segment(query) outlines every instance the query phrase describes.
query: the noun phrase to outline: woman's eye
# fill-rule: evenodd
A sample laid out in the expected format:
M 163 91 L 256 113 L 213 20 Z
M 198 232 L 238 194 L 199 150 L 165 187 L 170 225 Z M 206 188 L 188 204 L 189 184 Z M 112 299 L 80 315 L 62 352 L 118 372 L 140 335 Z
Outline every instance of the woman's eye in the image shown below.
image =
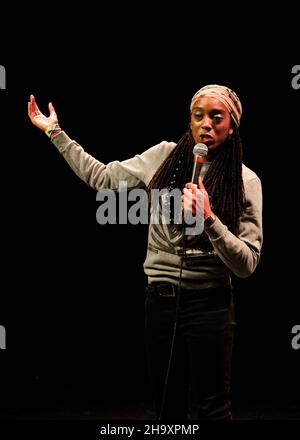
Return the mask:
M 202 117 L 202 113 L 201 112 L 197 112 L 196 111 L 195 116 L 198 118 Z

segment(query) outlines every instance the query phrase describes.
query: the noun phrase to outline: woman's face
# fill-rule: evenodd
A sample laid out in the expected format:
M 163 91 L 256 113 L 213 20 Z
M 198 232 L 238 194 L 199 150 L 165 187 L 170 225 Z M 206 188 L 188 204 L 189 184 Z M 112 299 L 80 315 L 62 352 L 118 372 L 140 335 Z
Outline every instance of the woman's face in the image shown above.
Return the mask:
M 203 143 L 207 146 L 209 151 L 216 149 L 220 145 L 222 144 L 233 131 L 230 115 L 224 104 L 217 99 L 209 96 L 203 96 L 198 99 L 192 110 L 191 117 L 191 127 L 192 133 L 195 143 Z

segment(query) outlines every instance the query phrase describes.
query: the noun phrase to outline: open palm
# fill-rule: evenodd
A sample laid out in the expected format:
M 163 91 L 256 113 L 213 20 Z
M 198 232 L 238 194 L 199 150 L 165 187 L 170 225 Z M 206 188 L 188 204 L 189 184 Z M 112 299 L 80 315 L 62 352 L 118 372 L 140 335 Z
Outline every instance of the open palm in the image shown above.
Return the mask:
M 59 122 L 58 121 L 57 115 L 53 106 L 52 103 L 49 103 L 48 108 L 49 108 L 50 116 L 45 116 L 40 110 L 37 104 L 33 95 L 30 96 L 30 100 L 28 103 L 28 115 L 33 125 L 37 126 L 39 128 L 44 131 L 51 126 Z

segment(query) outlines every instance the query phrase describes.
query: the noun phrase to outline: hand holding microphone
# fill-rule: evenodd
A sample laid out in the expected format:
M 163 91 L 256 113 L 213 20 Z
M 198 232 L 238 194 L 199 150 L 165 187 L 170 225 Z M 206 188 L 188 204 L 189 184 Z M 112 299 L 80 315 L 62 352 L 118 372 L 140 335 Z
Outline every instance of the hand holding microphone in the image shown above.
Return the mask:
M 191 182 L 187 183 L 183 190 L 182 203 L 182 207 L 184 211 L 194 216 L 198 213 L 202 213 L 204 217 L 205 222 L 209 220 L 207 224 L 211 225 L 215 220 L 215 216 L 212 211 L 211 208 L 208 194 L 203 184 L 202 180 L 200 176 L 201 169 L 207 155 L 208 149 L 205 144 L 196 144 L 193 149 L 194 159 L 194 164 Z
M 211 208 L 208 194 L 203 184 L 201 177 L 198 177 L 198 186 L 191 182 L 186 184 L 184 190 L 183 188 L 183 193 L 182 206 L 185 211 L 190 211 L 194 216 L 198 212 L 203 212 L 204 220 L 213 215 Z

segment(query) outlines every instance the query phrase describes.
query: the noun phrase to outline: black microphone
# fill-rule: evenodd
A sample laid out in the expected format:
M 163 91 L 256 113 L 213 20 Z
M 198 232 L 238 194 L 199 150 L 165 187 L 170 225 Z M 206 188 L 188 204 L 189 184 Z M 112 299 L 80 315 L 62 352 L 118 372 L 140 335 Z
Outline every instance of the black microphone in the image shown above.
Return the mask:
M 194 158 L 194 163 L 192 177 L 191 182 L 196 185 L 198 185 L 198 178 L 199 178 L 203 162 L 205 162 L 205 157 L 206 157 L 208 153 L 208 149 L 206 145 L 202 143 L 199 143 L 194 146 L 193 150 Z

